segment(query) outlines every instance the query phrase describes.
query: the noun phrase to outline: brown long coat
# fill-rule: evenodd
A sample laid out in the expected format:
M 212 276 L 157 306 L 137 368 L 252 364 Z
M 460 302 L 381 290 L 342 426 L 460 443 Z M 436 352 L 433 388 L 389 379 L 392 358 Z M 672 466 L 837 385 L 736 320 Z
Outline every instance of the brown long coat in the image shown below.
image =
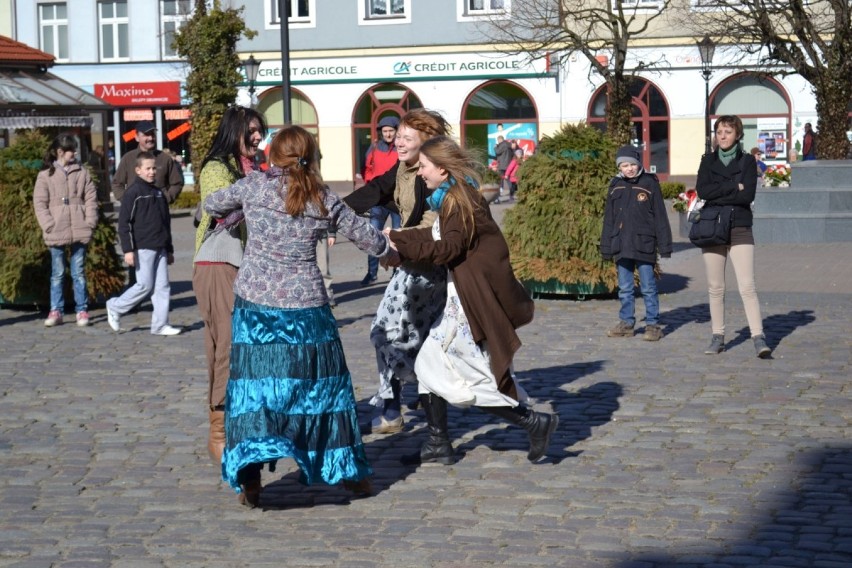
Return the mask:
M 431 227 L 390 232 L 390 237 L 404 259 L 444 264 L 451 270 L 463 309 L 469 321 L 474 340 L 478 343 L 487 339 L 492 371 L 497 380 L 500 391 L 515 398 L 514 385 L 507 375 L 514 354 L 522 344 L 515 330 L 533 320 L 534 303 L 514 274 L 510 263 L 508 246 L 486 203 L 482 201 L 475 214 L 475 228 L 465 228 L 458 214 L 440 215 L 440 241 L 433 240 Z M 471 240 L 471 229 L 475 233 Z

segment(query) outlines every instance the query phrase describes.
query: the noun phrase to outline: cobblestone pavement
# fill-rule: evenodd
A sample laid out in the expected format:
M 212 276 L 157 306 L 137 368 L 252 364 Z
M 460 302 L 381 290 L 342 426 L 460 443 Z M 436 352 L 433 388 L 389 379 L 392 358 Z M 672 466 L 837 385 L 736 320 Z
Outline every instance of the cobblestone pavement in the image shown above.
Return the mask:
M 617 300 L 538 301 L 535 322 L 520 331 L 524 345 L 515 362 L 520 381 L 541 408 L 553 408 L 562 418 L 547 459 L 534 465 L 526 462 L 526 434 L 475 410 L 450 410 L 451 433 L 460 460 L 452 466 L 403 467 L 398 457 L 416 450 L 424 438 L 422 411 L 407 411 L 404 433 L 364 438 L 375 472 L 375 496 L 355 499 L 338 487 L 300 487 L 293 462 L 280 461 L 277 473 L 264 472 L 262 510 L 241 508 L 206 455 L 205 368 L 201 326 L 190 288 L 191 234 L 188 218 L 175 219 L 179 261 L 173 268 L 172 322 L 188 330 L 175 338 L 149 335 L 150 305 L 122 320 L 129 332 L 110 333 L 103 309 L 93 311 L 93 326 L 44 329 L 40 313 L 0 310 L 0 567 L 22 567 L 447 566 L 546 566 L 636 568 L 710 566 L 802 566 L 849 567 L 852 563 L 852 413 L 849 388 L 852 303 L 848 245 L 758 246 L 756 274 L 772 360 L 756 359 L 735 286 L 728 297 L 728 349 L 717 357 L 701 354 L 711 333 L 699 253 L 683 244 L 664 267 L 662 306 L 666 337 L 658 343 L 604 337 L 617 318 Z M 366 289 L 358 286 L 367 262 L 344 241 L 331 250 L 339 306 L 335 309 L 363 418 L 370 418 L 376 366 L 367 331 L 388 274 Z

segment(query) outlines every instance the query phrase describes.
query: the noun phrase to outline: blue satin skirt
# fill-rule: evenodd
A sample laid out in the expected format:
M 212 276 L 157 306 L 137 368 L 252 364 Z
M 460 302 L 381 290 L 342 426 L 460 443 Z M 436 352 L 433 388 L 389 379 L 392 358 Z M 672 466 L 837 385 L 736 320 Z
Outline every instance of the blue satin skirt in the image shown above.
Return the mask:
M 250 464 L 274 463 L 281 458 L 293 458 L 301 469 L 301 481 L 309 485 L 317 481 L 333 484 L 346 480 L 356 481 L 372 475 L 359 430 L 354 393 L 335 319 L 329 305 L 313 308 L 277 308 L 253 303 L 237 296 L 234 305 L 229 379 L 225 404 L 226 445 L 222 466 L 222 478 L 239 492 L 238 472 Z

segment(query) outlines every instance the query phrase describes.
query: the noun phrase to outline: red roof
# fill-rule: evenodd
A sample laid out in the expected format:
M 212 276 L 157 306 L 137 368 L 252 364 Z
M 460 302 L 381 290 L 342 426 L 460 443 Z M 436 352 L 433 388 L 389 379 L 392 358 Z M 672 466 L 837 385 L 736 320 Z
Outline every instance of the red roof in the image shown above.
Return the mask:
M 41 65 L 48 67 L 52 66 L 55 60 L 54 56 L 7 37 L 0 35 L 0 64 L 6 64 Z

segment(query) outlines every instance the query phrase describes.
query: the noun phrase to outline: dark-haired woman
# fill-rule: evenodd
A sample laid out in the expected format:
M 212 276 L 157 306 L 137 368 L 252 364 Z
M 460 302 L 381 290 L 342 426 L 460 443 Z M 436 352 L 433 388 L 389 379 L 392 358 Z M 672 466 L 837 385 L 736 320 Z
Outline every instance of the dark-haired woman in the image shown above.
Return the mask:
M 371 469 L 360 437 L 352 382 L 317 260 L 316 242 L 333 225 L 362 251 L 382 258 L 391 251 L 387 239 L 325 187 L 319 174 L 317 145 L 312 135 L 296 125 L 279 130 L 271 143 L 269 171 L 252 175 L 205 199 L 205 211 L 220 219 L 241 208 L 248 230 L 248 239 L 234 288 L 233 336 L 225 410 L 226 446 L 223 459 L 223 478 L 240 493 L 242 503 L 255 507 L 261 495 L 261 465 L 290 457 L 300 466 L 302 483 L 340 483 L 358 493 L 369 493 Z
M 717 205 L 731 207 L 733 211 L 729 244 L 702 248 L 702 255 L 707 275 L 712 333 L 711 341 L 704 353 L 717 354 L 724 350 L 725 318 L 725 272 L 728 258 L 733 266 L 757 357 L 769 358 L 772 350 L 766 344 L 754 275 L 754 239 L 752 229 L 753 218 L 751 204 L 755 198 L 757 178 L 757 168 L 755 156 L 742 150 L 743 124 L 739 116 L 725 115 L 718 118 L 715 124 L 715 135 L 718 146 L 716 150 L 702 158 L 697 177 L 696 188 L 699 198 L 705 200 L 704 207 Z
M 204 335 L 208 374 L 208 390 L 207 399 L 209 422 L 208 452 L 216 465 L 220 465 L 225 442 L 224 417 L 224 403 L 228 377 L 231 340 L 231 320 L 234 301 L 233 284 L 242 258 L 245 239 L 245 228 L 240 212 L 235 213 L 227 222 L 216 222 L 203 210 L 196 235 L 193 275 L 193 287 L 204 325 Z M 202 200 L 214 192 L 227 187 L 256 169 L 256 156 L 259 144 L 266 135 L 266 126 L 262 115 L 251 109 L 240 107 L 230 107 L 224 113 L 209 152 L 203 162 L 199 178 L 200 194 Z
M 77 142 L 71 134 L 64 133 L 56 137 L 47 151 L 35 183 L 33 198 L 36 217 L 43 232 L 44 241 L 51 253 L 52 265 L 50 284 L 50 311 L 43 325 L 50 327 L 62 324 L 64 309 L 63 282 L 66 269 L 66 247 L 70 249 L 70 269 L 74 294 L 77 326 L 89 325 L 87 284 L 85 276 L 85 261 L 87 245 L 91 238 L 97 222 L 98 205 L 95 186 L 87 170 L 76 161 Z

